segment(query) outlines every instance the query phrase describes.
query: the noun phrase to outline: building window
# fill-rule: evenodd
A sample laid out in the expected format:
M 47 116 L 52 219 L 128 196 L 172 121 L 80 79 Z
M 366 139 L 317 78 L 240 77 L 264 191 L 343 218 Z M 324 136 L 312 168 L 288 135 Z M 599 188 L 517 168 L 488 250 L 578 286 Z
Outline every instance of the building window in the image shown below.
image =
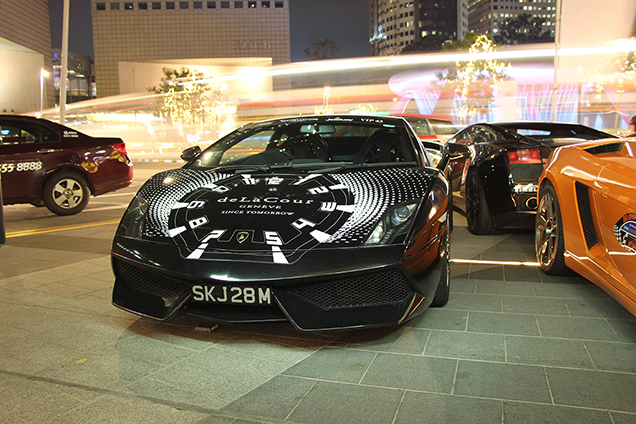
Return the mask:
M 242 9 L 243 7 L 243 1 L 235 1 L 234 4 L 234 8 L 237 9 Z
M 120 10 L 119 5 L 120 7 L 119 3 L 110 3 L 110 9 L 111 11 L 116 10 Z
M 193 9 L 202 9 L 202 4 L 204 4 L 200 1 L 194 1 L 193 4 Z
M 229 9 L 230 7 L 230 2 L 228 1 L 221 1 L 221 8 L 224 9 Z
M 152 9 L 155 10 L 161 10 L 162 6 L 161 8 L 161 2 L 153 2 L 152 5 Z
M 270 8 L 270 1 L 262 1 L 261 3 L 261 7 L 264 8 Z
M 170 10 L 174 10 L 175 8 L 175 2 L 166 2 L 166 9 Z
M 132 2 L 127 2 L 125 3 L 124 4 L 124 10 L 132 10 L 134 9 L 133 4 Z
M 284 2 L 282 1 L 275 1 L 275 8 L 284 8 Z
M 141 10 L 146 10 L 148 9 L 148 5 L 147 2 L 142 2 L 138 3 L 138 9 Z
M 97 10 L 100 11 L 102 10 L 106 10 L 106 4 L 104 3 L 97 3 L 96 6 Z
M 257 4 L 257 2 L 255 1 L 248 1 L 248 8 L 256 8 Z

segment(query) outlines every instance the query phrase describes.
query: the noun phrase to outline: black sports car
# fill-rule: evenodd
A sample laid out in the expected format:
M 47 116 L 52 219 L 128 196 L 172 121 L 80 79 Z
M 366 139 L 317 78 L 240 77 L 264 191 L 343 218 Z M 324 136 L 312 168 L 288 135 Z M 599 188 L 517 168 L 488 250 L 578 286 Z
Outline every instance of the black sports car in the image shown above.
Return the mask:
M 437 168 L 430 166 L 430 159 L 410 127 L 402 118 L 343 115 L 323 115 L 271 120 L 249 124 L 225 136 L 202 152 L 197 146 L 186 150 L 181 157 L 188 161 L 182 168 L 157 174 L 141 188 L 123 216 L 112 245 L 112 262 L 115 278 L 113 305 L 138 314 L 165 321 L 182 313 L 222 322 L 271 322 L 289 320 L 299 329 L 308 331 L 394 325 L 411 318 L 430 305 L 443 306 L 449 298 L 448 182 L 442 169 L 451 157 L 450 148 Z M 467 149 L 459 147 L 453 156 L 467 155 Z M 430 147 L 443 149 L 440 143 L 428 143 Z
M 451 138 L 448 143 L 467 146 L 471 152 L 470 157 L 452 164 L 451 169 L 452 205 L 465 213 L 469 231 L 474 234 L 493 234 L 502 229 L 523 228 L 533 228 L 537 205 L 537 192 L 539 176 L 543 170 L 545 161 L 553 149 L 560 146 L 591 140 L 617 137 L 583 125 L 570 123 L 538 122 L 521 121 L 517 122 L 481 123 L 468 126 Z

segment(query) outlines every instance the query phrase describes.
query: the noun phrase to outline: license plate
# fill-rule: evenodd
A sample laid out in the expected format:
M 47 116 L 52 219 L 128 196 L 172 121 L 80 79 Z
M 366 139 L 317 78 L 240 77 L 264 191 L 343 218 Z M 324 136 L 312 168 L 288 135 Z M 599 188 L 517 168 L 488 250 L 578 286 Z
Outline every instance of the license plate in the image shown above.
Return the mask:
M 205 303 L 232 304 L 261 305 L 272 305 L 271 287 L 265 287 L 228 286 L 216 285 L 194 285 L 192 288 L 192 301 L 196 302 Z

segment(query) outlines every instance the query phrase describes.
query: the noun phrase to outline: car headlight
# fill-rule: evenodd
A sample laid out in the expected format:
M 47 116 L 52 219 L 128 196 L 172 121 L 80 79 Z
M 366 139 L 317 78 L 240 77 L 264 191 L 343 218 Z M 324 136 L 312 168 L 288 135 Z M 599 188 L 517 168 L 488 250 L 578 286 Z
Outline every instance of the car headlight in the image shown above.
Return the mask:
M 141 238 L 144 230 L 146 216 L 148 209 L 148 202 L 144 197 L 138 194 L 134 198 L 127 209 L 120 223 L 117 233 L 119 235 L 135 238 Z
M 374 245 L 389 244 L 394 241 L 396 237 L 407 232 L 410 227 L 410 224 L 420 202 L 415 201 L 407 204 L 398 205 L 388 210 L 382 218 L 378 222 L 366 240 L 365 245 Z

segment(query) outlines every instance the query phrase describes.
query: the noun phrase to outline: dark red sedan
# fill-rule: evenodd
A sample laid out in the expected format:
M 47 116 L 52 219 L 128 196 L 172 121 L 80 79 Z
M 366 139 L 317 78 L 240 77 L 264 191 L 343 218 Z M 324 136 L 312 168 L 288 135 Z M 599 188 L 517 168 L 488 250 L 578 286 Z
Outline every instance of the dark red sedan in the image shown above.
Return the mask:
M 29 203 L 38 206 L 44 205 L 52 212 L 59 215 L 69 215 L 78 213 L 85 208 L 91 195 L 96 196 L 128 186 L 132 183 L 133 171 L 132 163 L 127 154 L 124 141 L 119 138 L 100 138 L 92 137 L 65 126 L 43 119 L 28 116 L 10 115 L 0 115 L 0 164 L 3 204 Z

